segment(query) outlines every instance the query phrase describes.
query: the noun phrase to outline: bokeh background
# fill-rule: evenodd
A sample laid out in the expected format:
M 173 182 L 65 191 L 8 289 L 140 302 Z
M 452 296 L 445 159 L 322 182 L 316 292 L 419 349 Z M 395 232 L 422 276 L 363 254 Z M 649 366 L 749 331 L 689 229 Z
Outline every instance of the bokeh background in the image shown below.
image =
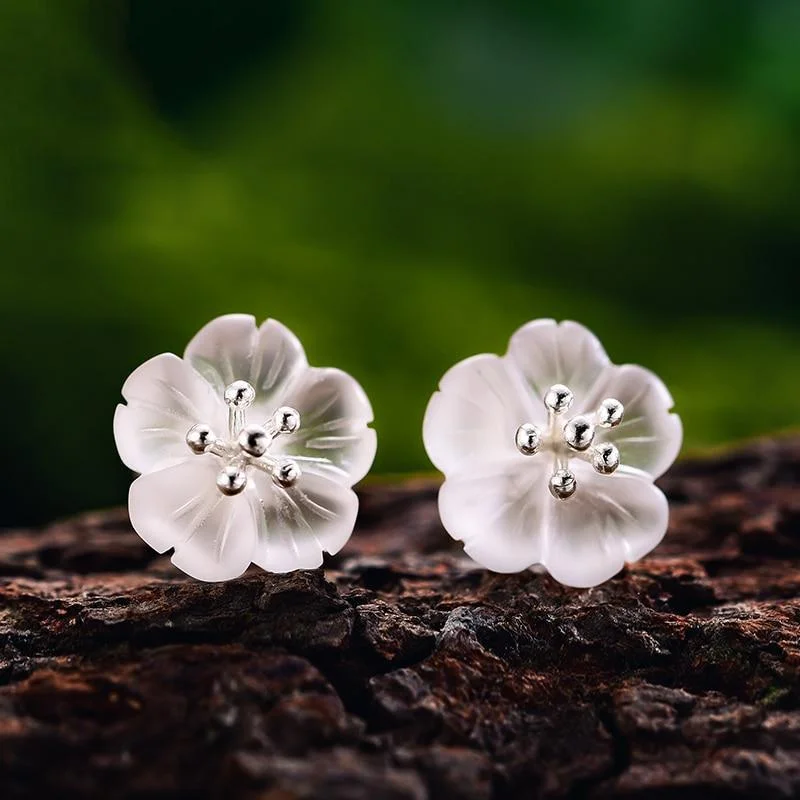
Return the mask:
M 0 354 L 4 460 L 0 525 L 30 524 L 81 509 L 124 502 L 130 476 L 117 460 L 110 424 L 123 380 L 138 363 L 165 349 L 179 353 L 199 326 L 220 313 L 240 311 L 278 318 L 299 334 L 313 364 L 341 366 L 359 378 L 373 401 L 379 438 L 378 474 L 430 469 L 419 437 L 424 407 L 442 372 L 455 361 L 477 352 L 502 352 L 514 328 L 535 316 L 579 319 L 597 332 L 615 361 L 644 363 L 665 378 L 684 420 L 689 450 L 790 428 L 800 422 L 800 320 L 798 313 L 800 230 L 800 4 L 793 0 L 517 0 L 61 0 L 0 3 Z

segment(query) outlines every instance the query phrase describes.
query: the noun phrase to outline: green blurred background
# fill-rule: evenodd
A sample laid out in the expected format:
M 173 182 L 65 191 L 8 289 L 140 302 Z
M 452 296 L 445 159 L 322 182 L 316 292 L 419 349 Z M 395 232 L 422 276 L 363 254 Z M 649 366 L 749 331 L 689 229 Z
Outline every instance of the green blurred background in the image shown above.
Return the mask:
M 298 333 L 313 364 L 340 366 L 359 378 L 373 401 L 379 435 L 378 474 L 430 469 L 419 436 L 425 403 L 448 365 L 478 351 L 502 352 L 514 328 L 539 315 L 578 319 L 595 330 L 616 362 L 641 362 L 659 373 L 673 391 L 691 449 L 792 427 L 800 421 L 800 329 L 797 270 L 800 247 L 800 4 L 794 0 L 519 0 L 327 0 L 8 0 L 0 5 L 0 286 L 3 437 L 6 453 L 0 525 L 34 523 L 80 509 L 124 502 L 129 476 L 117 459 L 110 425 L 122 382 L 138 363 L 163 350 L 178 352 L 206 320 L 231 310 L 276 317 Z

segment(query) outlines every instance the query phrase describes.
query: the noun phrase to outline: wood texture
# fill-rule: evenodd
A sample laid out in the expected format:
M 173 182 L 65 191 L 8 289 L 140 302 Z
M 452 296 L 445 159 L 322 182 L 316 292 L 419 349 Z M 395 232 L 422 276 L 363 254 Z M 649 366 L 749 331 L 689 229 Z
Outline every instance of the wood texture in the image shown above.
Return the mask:
M 205 585 L 183 578 L 131 533 L 124 510 L 93 513 L 39 530 L 0 533 L 0 798 L 120 797 L 307 798 L 389 800 L 524 798 L 790 798 L 800 794 L 800 440 L 762 441 L 718 457 L 682 462 L 661 482 L 672 503 L 671 533 L 654 555 L 589 592 L 566 589 L 542 574 L 492 575 L 464 559 L 438 525 L 433 481 L 364 488 L 360 527 L 347 549 L 323 570 L 274 577 L 255 570 L 226 585 Z

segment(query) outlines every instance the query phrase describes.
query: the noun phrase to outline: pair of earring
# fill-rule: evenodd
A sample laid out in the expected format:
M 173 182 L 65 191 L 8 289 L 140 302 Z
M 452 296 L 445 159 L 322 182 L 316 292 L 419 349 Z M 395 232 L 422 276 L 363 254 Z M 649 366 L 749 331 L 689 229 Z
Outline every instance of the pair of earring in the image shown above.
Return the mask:
M 319 567 L 324 553 L 337 553 L 352 535 L 359 504 L 352 488 L 371 468 L 377 445 L 370 402 L 357 381 L 339 369 L 310 367 L 299 339 L 274 319 L 258 327 L 253 316 L 235 314 L 211 320 L 188 344 L 183 359 L 171 354 L 158 355 L 137 368 L 125 382 L 113 422 L 121 460 L 138 475 L 129 492 L 131 524 L 144 541 L 161 554 L 174 547 L 173 564 L 194 578 L 214 582 L 238 577 L 252 562 L 271 573 Z M 444 376 L 424 415 L 423 438 L 430 459 L 446 476 L 438 499 L 443 525 L 475 561 L 497 572 L 515 572 L 541 563 L 559 582 L 576 587 L 595 586 L 652 550 L 664 536 L 669 518 L 666 498 L 653 482 L 677 458 L 683 432 L 667 388 L 653 373 L 634 365 L 613 366 L 597 338 L 581 324 L 543 319 L 527 323 L 512 336 L 506 356 L 478 355 L 456 364 Z

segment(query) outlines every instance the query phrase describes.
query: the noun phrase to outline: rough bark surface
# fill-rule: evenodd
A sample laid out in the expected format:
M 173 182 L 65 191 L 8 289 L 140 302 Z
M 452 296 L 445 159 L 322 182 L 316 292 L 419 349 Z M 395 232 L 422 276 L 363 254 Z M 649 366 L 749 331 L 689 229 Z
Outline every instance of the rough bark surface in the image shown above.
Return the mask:
M 800 792 L 800 440 L 762 441 L 726 455 L 682 462 L 661 482 L 672 503 L 671 532 L 653 555 L 593 591 L 569 590 L 536 571 L 507 576 L 491 574 L 464 559 L 438 524 L 434 481 L 364 488 L 359 529 L 347 549 L 323 570 L 275 576 L 254 570 L 229 584 L 205 585 L 184 578 L 131 533 L 124 510 L 89 514 L 39 530 L 0 533 L 0 797 L 147 797 L 304 798 L 390 800 L 522 798 L 789 798 Z

